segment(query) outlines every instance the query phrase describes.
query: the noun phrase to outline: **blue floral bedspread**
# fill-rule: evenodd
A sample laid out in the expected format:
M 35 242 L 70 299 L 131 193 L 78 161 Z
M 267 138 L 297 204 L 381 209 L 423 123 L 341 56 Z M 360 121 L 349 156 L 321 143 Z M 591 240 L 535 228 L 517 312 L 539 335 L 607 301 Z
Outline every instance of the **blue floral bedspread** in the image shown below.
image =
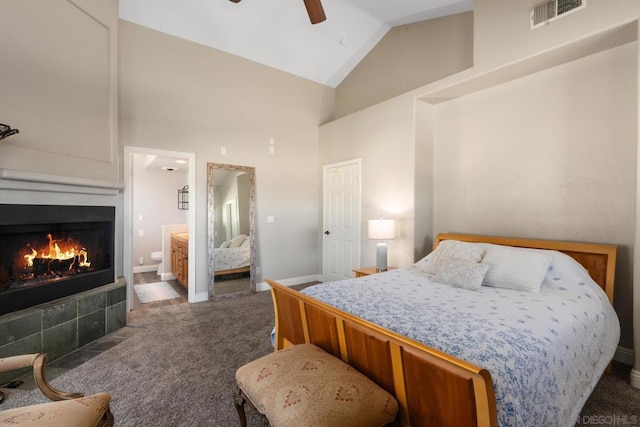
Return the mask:
M 558 253 L 553 259 L 539 293 L 534 293 L 482 286 L 480 290 L 473 291 L 437 283 L 417 265 L 360 278 L 322 284 L 306 288 L 303 293 L 488 370 L 492 376 L 496 398 L 499 425 L 506 427 L 519 426 L 574 426 L 583 406 L 615 352 L 619 339 L 619 321 L 605 294 L 579 264 L 564 259 L 565 255 Z

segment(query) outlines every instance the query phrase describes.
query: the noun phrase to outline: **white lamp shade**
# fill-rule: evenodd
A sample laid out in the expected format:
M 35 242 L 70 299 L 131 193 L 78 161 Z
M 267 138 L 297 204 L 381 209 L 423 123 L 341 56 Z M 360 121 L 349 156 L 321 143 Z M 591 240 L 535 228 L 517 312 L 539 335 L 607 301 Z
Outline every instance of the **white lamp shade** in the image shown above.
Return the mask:
M 368 220 L 368 238 L 378 240 L 395 239 L 395 219 L 376 219 L 374 220 Z

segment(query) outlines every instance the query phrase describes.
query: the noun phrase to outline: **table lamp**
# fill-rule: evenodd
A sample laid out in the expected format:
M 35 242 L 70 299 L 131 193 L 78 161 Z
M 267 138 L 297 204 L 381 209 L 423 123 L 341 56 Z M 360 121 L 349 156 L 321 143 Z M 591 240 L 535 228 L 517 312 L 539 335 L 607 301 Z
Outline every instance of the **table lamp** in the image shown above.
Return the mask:
M 368 220 L 368 239 L 379 240 L 381 241 L 377 244 L 376 269 L 377 272 L 387 271 L 387 246 L 384 240 L 392 239 L 395 238 L 395 219 L 384 219 L 381 217 L 380 219 Z

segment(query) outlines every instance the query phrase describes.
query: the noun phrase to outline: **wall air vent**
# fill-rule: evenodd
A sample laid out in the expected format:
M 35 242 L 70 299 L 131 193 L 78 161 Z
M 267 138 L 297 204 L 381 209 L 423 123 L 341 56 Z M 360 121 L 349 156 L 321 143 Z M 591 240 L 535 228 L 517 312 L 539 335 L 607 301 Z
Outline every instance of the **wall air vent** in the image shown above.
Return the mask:
M 550 22 L 567 14 L 581 9 L 586 7 L 586 0 L 544 0 L 531 5 L 531 29 L 536 28 Z

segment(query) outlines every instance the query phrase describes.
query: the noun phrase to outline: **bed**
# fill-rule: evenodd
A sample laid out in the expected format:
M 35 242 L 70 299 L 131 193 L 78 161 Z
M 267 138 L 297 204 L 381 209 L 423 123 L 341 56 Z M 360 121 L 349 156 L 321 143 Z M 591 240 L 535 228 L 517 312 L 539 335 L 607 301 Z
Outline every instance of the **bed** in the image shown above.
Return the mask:
M 238 273 L 250 272 L 250 239 L 245 235 L 239 235 L 228 241 L 223 242 L 219 248 L 214 248 L 214 275 L 219 276 Z
M 301 293 L 270 281 L 276 316 L 275 344 L 278 349 L 305 342 L 313 343 L 355 367 L 397 397 L 401 407 L 400 425 L 479 426 L 574 426 L 584 403 L 613 357 L 619 338 L 619 323 L 612 306 L 616 246 L 608 245 L 456 234 L 444 234 L 437 237 L 432 254 L 412 266 L 361 278 L 323 284 L 307 288 Z M 526 259 L 548 259 L 538 290 L 485 286 L 472 290 L 440 282 L 443 269 L 434 276 L 426 267 L 436 265 L 438 246 L 445 242 L 461 242 L 485 249 L 484 257 L 521 251 Z M 519 283 L 518 275 L 529 268 L 516 269 L 514 283 Z M 522 275 L 526 282 L 533 274 Z

